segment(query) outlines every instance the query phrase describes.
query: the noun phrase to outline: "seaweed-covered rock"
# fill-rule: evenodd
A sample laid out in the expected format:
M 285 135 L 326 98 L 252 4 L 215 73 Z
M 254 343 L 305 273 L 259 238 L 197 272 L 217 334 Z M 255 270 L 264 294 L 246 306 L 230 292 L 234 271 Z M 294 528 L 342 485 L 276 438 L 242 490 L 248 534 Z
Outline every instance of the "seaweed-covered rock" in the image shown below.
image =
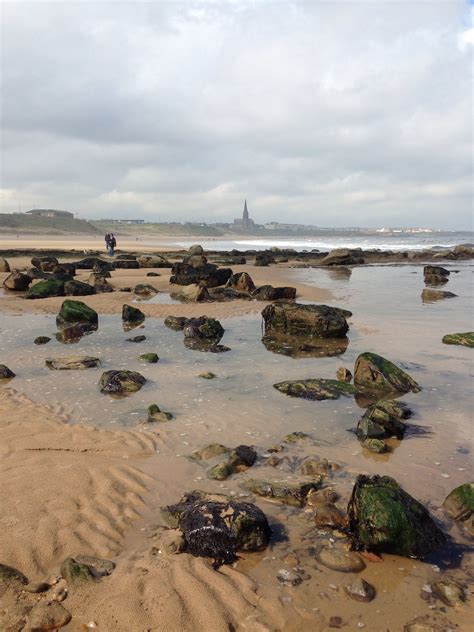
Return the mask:
M 92 295 L 96 293 L 96 289 L 89 284 L 76 280 L 68 280 L 64 285 L 64 292 L 66 296 L 83 296 Z
M 92 328 L 97 328 L 98 320 L 98 315 L 96 311 L 88 306 L 83 302 L 70 299 L 65 299 L 62 304 L 59 312 L 56 318 L 56 323 L 59 328 L 65 328 L 75 324 L 86 325 Z
M 375 353 L 366 352 L 359 355 L 355 362 L 354 375 L 354 385 L 364 389 L 398 393 L 417 392 L 421 391 L 421 388 L 414 379 L 405 372 L 390 361 Z
M 229 457 L 229 461 L 233 467 L 240 471 L 247 469 L 253 466 L 257 458 L 257 453 L 253 447 L 246 445 L 239 445 L 230 453 Z
M 362 441 L 362 447 L 366 449 L 371 452 L 379 454 L 384 453 L 390 451 L 389 447 L 383 440 L 375 438 L 368 438 Z
M 457 297 L 457 295 L 451 292 L 447 291 L 437 290 L 428 288 L 424 288 L 421 295 L 422 301 L 424 303 L 430 303 L 449 298 Z
M 101 363 L 99 358 L 90 356 L 66 356 L 68 357 L 48 358 L 45 359 L 45 363 L 48 368 L 56 370 L 79 370 L 98 367 Z
M 86 583 L 97 581 L 89 566 L 77 562 L 72 557 L 68 557 L 63 562 L 60 568 L 61 575 L 66 581 L 69 586 L 75 586 Z
M 64 281 L 52 278 L 40 281 L 31 286 L 26 294 L 26 299 L 40 299 L 49 297 L 64 296 L 65 294 L 65 285 Z
M 289 484 L 282 482 L 271 482 L 254 479 L 250 479 L 242 485 L 245 489 L 260 496 L 289 505 L 300 506 L 304 505 L 307 497 L 310 492 L 317 489 L 321 486 L 322 478 L 308 483 L 293 484 Z
M 173 419 L 173 415 L 168 412 L 161 411 L 160 407 L 156 404 L 151 404 L 148 408 L 148 415 L 147 419 L 148 423 L 161 422 L 165 422 L 169 421 Z
M 432 592 L 437 597 L 446 605 L 452 607 L 465 603 L 467 599 L 467 592 L 465 587 L 454 579 L 446 578 L 432 584 Z
M 148 352 L 143 354 L 142 353 L 139 357 L 139 361 L 140 360 L 147 363 L 157 363 L 159 360 L 159 355 L 153 352 Z
M 0 272 L 5 273 L 11 272 L 10 271 L 10 266 L 8 262 L 4 257 L 0 257 Z
M 171 316 L 167 316 L 164 321 L 165 326 L 175 331 L 182 331 L 185 327 L 189 320 L 189 319 L 185 317 Z
M 401 421 L 411 416 L 411 409 L 405 404 L 396 400 L 381 400 L 368 408 L 359 422 L 357 428 L 357 435 L 359 440 L 363 441 L 367 439 L 381 439 L 394 436 L 399 439 L 402 439 L 406 430 L 406 424 Z
M 15 373 L 9 369 L 6 365 L 2 364 L 0 364 L 0 379 L 10 379 L 14 377 L 15 377 Z
M 129 324 L 138 324 L 142 323 L 145 319 L 145 314 L 139 309 L 129 305 L 124 304 L 122 308 L 122 322 Z
M 459 345 L 474 348 L 474 332 L 465 332 L 463 333 L 459 333 L 449 334 L 445 335 L 442 339 L 442 343 L 446 344 L 455 345 Z
M 235 561 L 237 551 L 256 551 L 263 550 L 268 545 L 271 533 L 269 525 L 264 513 L 252 503 L 240 502 L 222 497 L 215 500 L 199 492 L 194 492 L 184 496 L 178 504 L 163 508 L 165 512 L 173 516 L 176 523 L 183 531 L 186 544 L 186 550 L 193 555 L 214 558 L 215 567 Z
M 14 291 L 23 291 L 27 290 L 32 280 L 32 277 L 26 274 L 16 271 L 14 271 L 5 278 L 3 282 L 4 287 L 9 290 Z
M 232 464 L 228 461 L 224 461 L 212 467 L 208 474 L 209 478 L 221 481 L 225 480 L 234 474 L 235 470 Z
M 110 370 L 103 373 L 99 381 L 100 391 L 103 393 L 122 394 L 126 394 L 138 391 L 146 382 L 146 378 L 139 373 L 134 371 L 122 370 Z
M 245 292 L 249 293 L 253 292 L 256 288 L 254 283 L 252 279 L 248 273 L 244 272 L 240 272 L 232 275 L 228 280 L 225 287 L 231 288 L 240 292 Z
M 265 330 L 265 334 L 276 333 L 317 338 L 345 338 L 349 328 L 346 318 L 352 315 L 350 311 L 323 305 L 304 305 L 296 303 L 275 303 L 266 307 L 262 312 Z
M 274 387 L 281 392 L 292 397 L 297 397 L 310 400 L 333 400 L 338 399 L 341 395 L 346 396 L 356 395 L 357 389 L 350 384 L 336 380 L 317 378 L 311 379 L 291 381 L 287 381 L 275 384 Z
M 471 518 L 474 514 L 474 483 L 470 482 L 461 485 L 452 490 L 443 503 L 444 510 L 449 517 L 456 521 L 465 521 Z
M 76 275 L 76 267 L 74 263 L 69 263 L 63 262 L 63 263 L 56 265 L 52 268 L 52 272 L 56 278 L 60 278 L 58 277 L 68 278 L 72 277 Z
M 349 525 L 354 547 L 358 549 L 366 549 L 376 552 L 385 552 L 408 557 L 423 559 L 445 543 L 446 538 L 434 522 L 426 508 L 404 491 L 393 478 L 385 476 L 369 476 L 359 475 L 355 484 L 348 506 Z

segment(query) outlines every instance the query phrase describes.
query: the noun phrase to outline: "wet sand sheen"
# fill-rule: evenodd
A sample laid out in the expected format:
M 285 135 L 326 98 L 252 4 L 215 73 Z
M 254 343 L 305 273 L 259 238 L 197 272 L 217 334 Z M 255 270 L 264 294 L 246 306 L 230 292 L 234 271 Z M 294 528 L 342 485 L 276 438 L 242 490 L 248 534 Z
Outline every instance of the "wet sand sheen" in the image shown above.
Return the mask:
M 108 547 L 87 536 L 82 544 L 92 552 L 106 556 L 119 552 L 119 564 L 112 577 L 90 591 L 71 594 L 66 603 L 78 622 L 96 618 L 104 629 L 146 629 L 156 624 L 158 613 L 169 623 L 167 629 L 229 629 L 229 622 L 238 629 L 325 630 L 330 616 L 340 616 L 351 630 L 363 623 L 368 630 L 379 630 L 381 617 L 389 630 L 397 630 L 415 615 L 431 611 L 420 595 L 421 587 L 440 576 L 431 565 L 386 555 L 383 564 L 370 563 L 361 575 L 377 587 L 379 596 L 370 605 L 352 602 L 342 593 L 348 577 L 319 566 L 307 553 L 301 553 L 301 563 L 312 578 L 293 588 L 278 585 L 276 572 L 289 564 L 282 558 L 296 549 L 306 551 L 310 545 L 303 535 L 312 527 L 308 514 L 257 500 L 260 507 L 270 516 L 277 535 L 286 531 L 288 539 L 277 537 L 271 549 L 261 554 L 246 555 L 236 566 L 214 573 L 206 562 L 184 555 L 165 560 L 152 553 L 159 506 L 176 501 L 183 492 L 198 487 L 213 491 L 242 493 L 239 483 L 247 477 L 294 479 L 292 470 L 261 466 L 221 483 L 206 479 L 206 468 L 183 457 L 214 440 L 230 446 L 248 442 L 263 451 L 293 429 L 308 432 L 314 441 L 292 450 L 293 457 L 316 453 L 345 466 L 334 480 L 344 508 L 356 473 L 383 473 L 393 476 L 450 528 L 439 508 L 448 491 L 469 478 L 472 456 L 456 451 L 470 442 L 469 388 L 470 350 L 440 345 L 440 334 L 463 327 L 471 270 L 465 266 L 454 290 L 461 295 L 460 302 L 421 306 L 422 277 L 408 274 L 414 270 L 373 268 L 373 278 L 356 268 L 349 282 L 329 279 L 327 301 L 353 310 L 349 347 L 343 357 L 295 360 L 267 352 L 260 342 L 260 318 L 253 316 L 222 321 L 227 331 L 223 340 L 234 351 L 218 356 L 183 349 L 182 334 L 168 331 L 159 320 L 148 318 L 142 331 L 149 339 L 140 345 L 127 344 L 117 316 L 102 317 L 99 332 L 83 339 L 78 345 L 62 346 L 55 341 L 42 348 L 31 345 L 33 336 L 54 331 L 54 318 L 47 316 L 23 316 L 2 322 L 2 362 L 23 365 L 12 385 L 36 402 L 56 403 L 69 413 L 71 422 L 88 422 L 105 429 L 123 425 L 134 430 L 106 435 L 124 439 L 123 455 L 144 486 L 139 501 L 131 502 L 131 520 L 138 511 L 142 516 L 134 530 L 124 527 L 116 539 L 118 548 Z M 390 456 L 376 457 L 362 450 L 350 430 L 363 412 L 351 398 L 330 402 L 308 402 L 288 398 L 271 388 L 276 381 L 309 377 L 332 377 L 341 364 L 352 368 L 356 354 L 366 350 L 378 351 L 396 362 L 408 362 L 407 369 L 424 388 L 422 393 L 402 398 L 415 408 L 414 427 L 427 426 L 432 434 L 407 437 Z M 151 379 L 141 392 L 121 401 L 99 395 L 96 386 L 101 370 L 52 374 L 43 368 L 44 356 L 79 352 L 103 355 L 104 370 L 121 365 L 140 370 Z M 41 550 L 27 548 L 2 561 L 20 566 L 24 572 L 41 573 L 56 566 L 77 542 L 72 539 L 42 558 Z M 154 443 L 129 452 L 135 438 L 149 433 L 135 432 L 148 404 L 154 402 L 176 414 L 176 420 L 151 430 L 160 434 L 149 439 Z M 13 455 L 29 430 L 14 423 L 22 411 L 40 410 L 39 422 L 51 419 L 54 413 L 7 393 L 8 414 L 16 436 L 9 449 Z M 163 316 L 235 309 L 232 303 L 223 306 L 149 306 Z M 285 271 L 281 276 L 303 275 L 298 286 L 303 299 L 314 300 L 309 284 L 318 282 L 327 272 Z M 145 351 L 157 351 L 161 359 L 157 365 L 140 366 L 135 357 Z M 61 299 L 28 302 L 27 308 L 56 312 Z M 467 625 L 466 613 L 449 609 L 447 616 L 462 627 Z M 69 445 L 62 424 L 54 428 L 55 445 Z M 465 579 L 472 570 L 466 555 L 461 569 L 450 572 Z M 219 377 L 209 383 L 195 376 L 204 370 L 213 370 Z M 64 429 L 82 434 L 96 431 L 69 424 Z M 241 307 L 244 311 L 261 311 L 264 303 Z M 403 299 L 405 323 L 398 325 L 399 307 Z M 41 541 L 49 537 L 49 525 L 41 531 Z M 171 617 L 178 609 L 182 613 L 179 621 Z M 14 335 L 27 330 L 28 340 Z M 54 383 L 50 391 L 44 390 L 53 377 Z M 27 471 L 34 471 L 34 454 Z M 255 273 L 267 278 L 268 270 Z M 281 271 L 271 270 L 274 279 Z

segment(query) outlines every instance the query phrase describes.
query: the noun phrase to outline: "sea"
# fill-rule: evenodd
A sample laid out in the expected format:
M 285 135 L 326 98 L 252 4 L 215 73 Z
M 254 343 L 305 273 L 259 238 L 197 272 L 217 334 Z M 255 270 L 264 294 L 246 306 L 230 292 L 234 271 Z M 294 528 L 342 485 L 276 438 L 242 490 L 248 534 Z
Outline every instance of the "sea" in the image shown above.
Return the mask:
M 198 242 L 207 250 L 229 251 L 233 249 L 244 251 L 249 250 L 264 250 L 272 248 L 291 249 L 298 251 L 309 251 L 313 250 L 328 251 L 337 248 L 354 248 L 388 250 L 396 251 L 405 250 L 436 249 L 447 249 L 459 244 L 472 244 L 474 240 L 474 233 L 470 231 L 454 232 L 411 233 L 341 234 L 334 234 L 320 235 L 316 237 L 264 237 L 237 237 L 233 239 L 201 239 L 197 238 L 177 239 L 172 244 L 186 248 Z

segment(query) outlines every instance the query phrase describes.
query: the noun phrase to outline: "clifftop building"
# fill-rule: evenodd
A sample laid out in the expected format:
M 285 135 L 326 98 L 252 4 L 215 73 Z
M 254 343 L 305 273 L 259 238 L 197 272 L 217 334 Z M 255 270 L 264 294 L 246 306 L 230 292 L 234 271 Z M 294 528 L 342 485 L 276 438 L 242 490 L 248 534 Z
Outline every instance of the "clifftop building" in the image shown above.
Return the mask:
M 239 227 L 245 230 L 252 228 L 256 223 L 250 218 L 247 206 L 247 203 L 245 199 L 243 214 L 241 220 L 240 218 L 234 219 L 234 226 Z
M 35 216 L 47 217 L 52 218 L 74 218 L 74 214 L 70 212 L 66 211 L 50 209 L 33 209 L 25 213 Z

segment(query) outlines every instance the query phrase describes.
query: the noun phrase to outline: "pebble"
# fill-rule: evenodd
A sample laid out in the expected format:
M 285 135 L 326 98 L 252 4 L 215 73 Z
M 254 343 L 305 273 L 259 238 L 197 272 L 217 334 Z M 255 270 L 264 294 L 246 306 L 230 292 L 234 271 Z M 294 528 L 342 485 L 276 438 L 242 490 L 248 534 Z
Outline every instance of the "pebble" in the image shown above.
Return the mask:
M 68 593 L 67 588 L 63 587 L 57 589 L 53 595 L 53 600 L 60 602 L 64 601 L 67 597 Z
M 341 628 L 343 625 L 343 621 L 341 617 L 337 616 L 331 616 L 329 620 L 329 627 L 334 628 Z
M 68 624 L 73 616 L 68 612 L 62 605 L 56 601 L 38 603 L 31 611 L 28 622 L 31 632 L 40 632 L 60 628 Z
M 366 565 L 358 554 L 339 548 L 335 548 L 324 547 L 317 553 L 316 557 L 321 564 L 332 570 L 343 572 L 358 572 L 364 569 Z
M 374 587 L 368 582 L 360 578 L 356 578 L 353 582 L 345 587 L 346 592 L 348 596 L 357 601 L 367 603 L 371 601 L 375 598 L 376 592 Z
M 280 583 L 287 585 L 296 586 L 302 583 L 303 580 L 299 574 L 292 570 L 286 569 L 280 569 L 277 574 L 277 578 Z

